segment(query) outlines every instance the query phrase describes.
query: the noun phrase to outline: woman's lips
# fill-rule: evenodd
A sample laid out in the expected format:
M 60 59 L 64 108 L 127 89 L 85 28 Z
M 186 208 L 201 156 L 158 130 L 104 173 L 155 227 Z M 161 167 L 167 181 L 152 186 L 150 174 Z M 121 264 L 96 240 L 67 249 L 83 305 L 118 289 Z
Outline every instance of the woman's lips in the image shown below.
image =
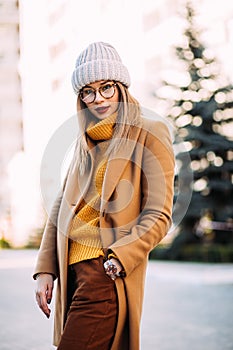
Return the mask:
M 96 111 L 100 114 L 103 114 L 107 112 L 109 108 L 109 106 L 105 106 L 107 107 L 98 107 L 94 110 Z

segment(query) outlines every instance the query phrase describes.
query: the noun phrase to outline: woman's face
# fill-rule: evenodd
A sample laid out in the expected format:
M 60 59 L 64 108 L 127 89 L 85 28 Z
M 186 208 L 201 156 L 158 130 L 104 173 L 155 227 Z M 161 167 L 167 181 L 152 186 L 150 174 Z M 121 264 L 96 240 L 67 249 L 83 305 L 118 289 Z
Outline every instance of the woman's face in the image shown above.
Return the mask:
M 119 91 L 117 85 L 112 81 L 107 81 L 103 80 L 105 81 L 100 81 L 86 85 L 80 92 L 80 97 L 86 106 L 93 115 L 100 120 L 104 119 L 108 117 L 117 111 L 119 103 Z

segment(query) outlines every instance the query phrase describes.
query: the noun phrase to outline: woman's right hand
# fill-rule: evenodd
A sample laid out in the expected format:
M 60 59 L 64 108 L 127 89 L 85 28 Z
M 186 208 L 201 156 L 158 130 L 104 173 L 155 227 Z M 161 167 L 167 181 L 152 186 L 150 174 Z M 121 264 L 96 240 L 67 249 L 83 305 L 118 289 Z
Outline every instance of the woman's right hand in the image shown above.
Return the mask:
M 42 273 L 40 274 L 39 274 L 36 280 L 36 298 L 38 305 L 45 315 L 46 315 L 48 319 L 50 316 L 51 311 L 47 305 L 51 303 L 53 290 L 54 284 L 52 275 L 47 273 Z

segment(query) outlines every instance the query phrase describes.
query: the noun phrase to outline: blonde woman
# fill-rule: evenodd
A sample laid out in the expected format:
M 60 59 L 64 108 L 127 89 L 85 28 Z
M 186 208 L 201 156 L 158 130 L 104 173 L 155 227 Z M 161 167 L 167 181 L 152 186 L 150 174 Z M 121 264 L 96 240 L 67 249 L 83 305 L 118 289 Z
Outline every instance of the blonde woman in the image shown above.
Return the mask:
M 37 282 L 36 291 L 37 303 L 47 317 L 51 316 L 48 305 L 52 299 L 54 280 L 57 279 L 56 301 L 55 308 L 54 344 L 61 350 L 140 350 L 140 321 L 142 310 L 145 274 L 149 253 L 161 240 L 170 228 L 173 196 L 174 159 L 169 131 L 163 122 L 142 118 L 139 103 L 129 94 L 130 77 L 117 52 L 111 45 L 101 42 L 91 43 L 78 57 L 72 77 L 72 84 L 77 97 L 77 109 L 80 134 L 78 138 L 73 158 L 62 190 L 55 203 L 44 232 L 34 276 Z

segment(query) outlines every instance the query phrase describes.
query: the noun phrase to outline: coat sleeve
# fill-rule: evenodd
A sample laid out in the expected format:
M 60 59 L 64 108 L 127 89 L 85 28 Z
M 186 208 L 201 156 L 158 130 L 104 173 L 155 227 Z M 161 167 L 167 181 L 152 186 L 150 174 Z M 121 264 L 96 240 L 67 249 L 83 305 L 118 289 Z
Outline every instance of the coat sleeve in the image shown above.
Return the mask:
M 69 170 L 68 171 L 64 183 L 61 189 L 58 194 L 56 199 L 52 207 L 51 212 L 47 220 L 46 225 L 44 230 L 40 247 L 37 258 L 37 260 L 33 275 L 33 278 L 36 279 L 36 276 L 40 273 L 47 273 L 52 274 L 54 279 L 56 279 L 58 275 L 57 251 L 57 223 L 59 211 L 64 191 L 68 176 Z
M 51 213 L 48 218 L 46 224 L 37 258 L 36 266 L 34 271 L 33 278 L 36 279 L 36 276 L 40 273 L 49 273 L 53 275 L 54 279 L 58 276 L 57 265 L 57 226 L 56 224 L 62 196 L 61 192 L 57 197 L 52 208 Z
M 109 248 L 117 256 L 124 268 L 126 275 L 128 275 L 147 257 L 149 253 L 162 239 L 166 234 L 170 228 L 171 222 L 173 199 L 174 177 L 174 157 L 171 138 L 169 131 L 165 124 L 161 122 L 151 122 L 150 129 L 147 135 L 144 147 L 141 174 L 141 212 L 136 224 L 132 227 L 129 234 L 112 244 Z

